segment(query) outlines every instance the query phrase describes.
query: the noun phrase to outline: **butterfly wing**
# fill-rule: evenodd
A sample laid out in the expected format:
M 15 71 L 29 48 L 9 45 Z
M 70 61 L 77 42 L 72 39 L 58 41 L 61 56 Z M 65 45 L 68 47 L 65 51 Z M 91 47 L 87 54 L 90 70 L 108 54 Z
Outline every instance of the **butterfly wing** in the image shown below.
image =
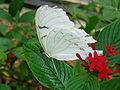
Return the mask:
M 50 27 L 58 27 L 56 26 L 61 27 L 59 25 L 63 24 L 64 26 L 65 24 L 64 29 L 66 25 L 67 28 L 68 26 L 70 27 L 74 27 L 74 23 L 70 21 L 67 15 L 66 16 L 66 11 L 65 13 L 62 9 L 58 8 L 52 8 L 47 6 L 49 5 L 46 5 L 42 6 L 37 10 L 35 19 L 37 27 L 39 24 L 40 27 L 44 27 L 44 26 L 49 28 Z
M 55 58 L 59 60 L 73 60 L 77 59 L 76 55 L 75 57 L 76 53 L 80 53 L 81 56 L 84 60 L 86 56 L 87 58 L 87 55 L 88 53 L 93 51 L 92 48 L 89 47 L 87 42 L 89 42 L 85 39 L 88 37 L 85 38 L 86 35 L 88 35 L 86 32 L 80 29 L 72 28 L 65 28 L 67 29 L 59 28 L 51 28 L 46 40 L 46 50 L 49 57 L 51 57 Z M 95 40 L 94 39 L 90 37 L 93 42 L 95 42 Z M 79 35 L 80 32 L 81 35 Z M 78 32 L 79 30 L 79 33 Z
M 92 48 L 88 46 L 88 43 L 92 43 L 97 42 L 83 30 L 74 28 L 74 23 L 70 21 L 68 17 L 64 11 L 62 9 L 58 8 L 51 8 L 46 5 L 41 7 L 37 10 L 35 19 L 36 23 L 36 27 L 39 40 L 47 56 L 50 57 L 55 58 L 59 60 L 64 60 L 68 61 L 69 60 L 73 60 L 77 59 L 76 54 L 76 53 L 80 53 L 81 56 L 84 60 L 85 58 L 89 52 L 93 52 Z

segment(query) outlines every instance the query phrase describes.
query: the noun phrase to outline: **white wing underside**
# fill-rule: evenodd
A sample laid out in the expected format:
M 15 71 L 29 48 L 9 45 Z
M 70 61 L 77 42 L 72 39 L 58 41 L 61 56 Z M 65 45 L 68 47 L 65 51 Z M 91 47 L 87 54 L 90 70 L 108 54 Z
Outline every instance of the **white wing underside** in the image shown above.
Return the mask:
M 97 42 L 83 30 L 74 28 L 74 23 L 70 21 L 68 17 L 65 12 L 61 9 L 54 9 L 46 5 L 41 7 L 37 10 L 35 21 L 36 21 L 36 27 L 39 40 L 44 50 L 48 57 L 57 58 L 55 59 L 62 60 L 67 60 L 65 61 L 73 60 L 77 59 L 76 54 L 77 53 L 79 53 L 84 60 L 87 56 L 89 52 L 93 52 L 92 48 L 88 46 L 88 43 L 92 43 Z

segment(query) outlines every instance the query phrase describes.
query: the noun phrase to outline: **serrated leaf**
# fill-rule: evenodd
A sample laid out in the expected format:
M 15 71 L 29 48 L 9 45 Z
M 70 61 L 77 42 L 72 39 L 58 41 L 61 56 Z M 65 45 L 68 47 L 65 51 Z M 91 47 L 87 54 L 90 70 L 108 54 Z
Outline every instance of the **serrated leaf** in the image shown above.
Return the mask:
M 13 20 L 12 16 L 7 12 L 1 8 L 0 9 L 0 20 L 3 19 L 1 20 L 6 20 L 12 22 Z
M 101 84 L 101 90 L 119 90 L 120 88 L 120 78 L 117 78 L 113 79 L 106 81 Z
M 104 44 L 105 45 L 106 44 L 108 46 L 113 45 L 114 49 L 112 50 L 119 52 L 119 54 L 115 54 L 117 55 L 115 56 L 110 55 L 105 59 L 110 61 L 109 64 L 113 64 L 118 63 L 120 64 L 120 57 L 119 59 L 120 56 L 120 20 L 118 20 L 114 22 L 103 29 L 100 33 L 98 37 L 96 45 L 96 49 L 103 50 L 104 50 L 104 54 L 105 52 Z
M 11 90 L 11 89 L 8 85 L 4 84 L 0 84 L 0 90 Z
M 35 17 L 35 11 L 31 11 L 24 13 L 20 18 L 19 22 L 31 23 L 34 19 Z
M 66 90 L 100 90 L 100 85 L 97 78 L 95 78 L 97 77 L 88 73 L 83 73 L 85 74 L 80 74 L 75 76 L 70 79 L 66 87 Z
M 1 50 L 0 51 L 0 60 L 7 59 L 7 55 Z
M 16 44 L 12 41 L 10 39 L 2 37 L 0 37 L 0 49 L 4 51 L 10 48 L 12 48 L 16 46 Z
M 62 90 L 66 89 L 65 88 L 65 86 L 72 73 L 71 74 L 71 70 L 70 66 L 69 66 L 65 63 L 61 61 L 55 60 L 51 58 L 47 58 L 47 57 L 41 54 L 40 53 L 39 48 L 37 48 L 37 46 L 33 43 L 35 42 L 31 42 L 31 46 L 29 41 L 28 43 L 24 45 L 24 48 L 28 48 L 24 51 L 26 51 L 25 55 L 27 59 L 27 61 L 26 59 L 27 63 L 33 74 L 40 83 L 44 86 L 48 88 L 62 88 Z
M 24 4 L 24 0 L 13 0 L 10 4 L 9 8 L 9 12 L 13 17 L 19 12 L 20 12 Z

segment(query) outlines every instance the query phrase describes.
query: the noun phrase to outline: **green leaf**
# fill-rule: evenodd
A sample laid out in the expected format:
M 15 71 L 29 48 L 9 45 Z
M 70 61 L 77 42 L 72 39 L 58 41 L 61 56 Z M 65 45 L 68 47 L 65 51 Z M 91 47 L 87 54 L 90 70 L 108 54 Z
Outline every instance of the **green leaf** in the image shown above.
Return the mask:
M 1 20 L 6 20 L 12 22 L 13 20 L 12 16 L 7 12 L 1 8 L 0 9 L 0 20 L 3 19 Z
M 19 22 L 31 23 L 34 19 L 35 17 L 35 11 L 31 11 L 24 13 L 20 18 Z
M 98 23 L 99 19 L 97 15 L 93 15 L 95 16 L 91 16 L 88 21 L 86 25 L 85 30 L 88 34 L 89 33 L 94 29 L 95 29 L 95 28 Z
M 119 18 L 120 18 L 120 11 L 113 8 L 105 8 L 103 9 L 103 13 L 102 17 L 103 19 L 108 21 L 113 20 Z
M 4 84 L 0 84 L 0 90 L 11 90 L 11 89 L 8 85 Z
M 14 42 L 7 38 L 1 37 L 0 38 L 0 49 L 4 51 L 8 50 L 7 49 L 15 47 L 16 45 Z
M 14 49 L 10 51 L 10 52 L 20 59 L 21 59 L 25 60 L 24 51 L 23 47 L 18 47 Z
M 120 88 L 120 78 L 117 78 L 113 79 L 106 81 L 101 84 L 101 90 L 119 90 Z
M 9 26 L 5 26 L 0 24 L 0 34 L 5 35 L 6 35 L 7 31 L 6 31 L 8 27 Z
M 93 11 L 92 12 L 96 10 L 96 3 L 91 0 L 88 4 L 86 7 L 85 5 L 85 9 L 88 11 L 86 12 L 91 11 L 89 12 Z
M 28 76 L 28 71 L 29 73 L 28 68 L 28 67 L 26 63 L 24 62 L 22 62 L 19 67 L 19 68 L 21 72 L 24 76 Z
M 79 8 L 80 5 L 78 4 L 71 4 L 67 7 L 69 8 L 67 9 L 70 14 L 71 14 L 73 19 L 76 19 L 81 18 L 85 20 L 86 22 L 88 20 L 88 16 L 86 15 L 84 11 Z
M 10 4 L 9 8 L 9 12 L 13 17 L 19 12 L 20 12 L 24 4 L 24 0 L 13 0 Z
M 96 45 L 96 49 L 103 50 L 104 50 L 104 54 L 105 52 L 104 44 L 105 45 L 106 44 L 108 46 L 113 45 L 114 49 L 112 50 L 119 52 L 119 54 L 115 54 L 117 55 L 115 56 L 110 55 L 105 59 L 110 61 L 109 64 L 113 64 L 117 63 L 120 64 L 120 57 L 119 59 L 120 56 L 120 19 L 107 26 L 102 30 L 98 36 L 97 42 Z
M 0 4 L 3 4 L 4 2 L 4 0 L 0 0 Z
M 7 59 L 7 55 L 1 50 L 0 51 L 0 60 Z
M 81 62 L 82 64 L 82 61 L 78 60 L 77 59 L 76 63 L 73 68 L 73 75 L 77 75 L 83 73 L 84 73 L 85 68 L 80 65 Z
M 120 0 L 93 0 L 96 1 L 102 6 L 105 7 L 114 8 L 118 8 L 119 9 L 120 4 Z
M 26 41 L 27 39 L 23 33 L 23 28 L 19 27 L 20 26 L 16 26 L 9 32 L 8 33 L 9 38 L 14 38 L 20 42 L 22 43 Z
M 88 73 L 83 73 L 85 74 L 80 74 L 75 76 L 70 79 L 66 87 L 66 90 L 100 90 L 100 85 L 97 78 L 93 75 Z
M 61 61 L 55 60 L 51 58 L 47 58 L 47 57 L 41 54 L 40 55 L 39 47 L 33 42 L 27 42 L 27 44 L 24 44 L 25 51 L 26 51 L 25 55 L 27 59 L 28 60 L 26 60 L 29 67 L 33 74 L 40 83 L 44 86 L 48 88 L 62 88 L 62 90 L 66 89 L 65 88 L 65 86 L 72 73 L 71 74 L 71 70 L 70 66 L 69 66 L 65 63 Z

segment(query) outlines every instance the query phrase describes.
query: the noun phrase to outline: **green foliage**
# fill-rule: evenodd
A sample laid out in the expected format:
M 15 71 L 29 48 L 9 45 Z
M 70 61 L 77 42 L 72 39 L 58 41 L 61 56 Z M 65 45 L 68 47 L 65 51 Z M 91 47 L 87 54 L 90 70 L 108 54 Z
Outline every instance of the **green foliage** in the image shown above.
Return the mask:
M 116 51 L 120 52 L 120 36 L 119 38 L 120 34 L 120 19 L 107 26 L 101 31 L 99 35 L 97 40 L 96 49 L 104 50 L 104 45 L 106 44 L 108 46 L 113 45 L 115 51 Z M 108 63 L 112 64 L 119 63 L 120 65 L 120 60 L 119 56 L 120 58 L 120 53 L 115 56 L 110 55 L 107 57 L 107 61 L 108 60 L 112 61 Z
M 7 49 L 15 47 L 16 45 L 14 42 L 9 39 L 4 37 L 0 37 L 0 49 L 4 51 L 8 50 Z
M 0 90 L 11 90 L 11 89 L 8 85 L 4 84 L 0 84 Z
M 35 15 L 35 11 L 30 11 L 25 13 L 20 17 L 19 22 L 30 23 L 34 20 Z
M 98 4 L 102 7 L 102 18 L 101 16 L 102 20 L 106 20 L 112 22 L 110 21 L 117 19 L 115 18 L 120 18 L 120 10 L 119 12 L 120 6 L 120 0 L 93 0 L 99 3 Z
M 99 21 L 99 19 L 97 15 L 93 15 L 95 16 L 91 16 L 89 19 L 87 24 L 86 25 L 85 30 L 88 34 L 89 33 L 94 29 L 95 29 L 95 28 Z
M 119 9 L 120 3 L 120 1 L 118 0 L 93 0 L 97 2 L 102 6 L 105 7 L 115 8 Z
M 7 55 L 1 50 L 0 51 L 0 60 L 7 59 Z
M 26 63 L 24 62 L 22 62 L 19 67 L 21 72 L 24 76 L 28 76 L 29 72 L 28 74 L 29 71 Z
M 24 0 L 13 0 L 10 4 L 9 8 L 9 12 L 13 17 L 19 12 L 20 12 L 24 4 Z
M 111 80 L 103 82 L 101 85 L 101 90 L 119 90 L 120 88 L 120 83 L 119 85 L 120 79 L 120 78 L 114 78 L 116 79 L 111 79 Z
M 88 20 L 88 16 L 84 13 L 86 12 L 82 10 L 78 7 L 81 5 L 77 4 L 72 4 L 70 5 L 69 5 L 67 9 L 70 14 L 72 15 L 72 19 L 76 19 L 81 18 L 86 21 Z
M 8 27 L 9 26 L 0 25 L 0 35 L 1 33 L 4 37 L 7 33 L 6 31 Z
M 72 70 L 73 70 L 73 75 L 76 76 L 74 75 L 79 75 L 83 73 L 84 73 L 85 69 L 84 67 L 81 67 L 80 63 L 83 63 L 79 60 L 77 60 Z
M 4 2 L 4 0 L 0 0 L 0 4 L 3 4 Z
M 66 89 L 67 90 L 100 90 L 100 85 L 97 78 L 95 76 L 88 73 L 82 73 L 84 74 L 77 75 L 71 78 L 68 83 Z
M 13 20 L 12 16 L 4 10 L 1 8 L 0 9 L 0 20 L 8 20 L 6 21 L 12 22 Z
M 61 88 L 63 90 L 65 89 L 65 84 L 66 86 L 67 81 L 70 77 L 72 73 L 71 74 L 71 69 L 68 65 L 63 62 L 55 60 L 51 58 L 48 58 L 41 54 L 40 55 L 39 48 L 34 44 L 36 43 L 31 42 L 27 42 L 29 43 L 25 44 L 24 48 L 27 49 L 24 51 L 26 51 L 25 55 L 27 59 L 27 61 L 26 59 L 27 63 L 33 74 L 40 83 L 45 86 L 49 88 Z
M 25 42 L 26 40 L 25 36 L 21 33 L 23 33 L 23 29 L 19 26 L 15 26 L 11 31 L 12 32 L 8 32 L 9 39 L 10 38 L 14 38 L 21 42 Z
M 120 18 L 120 11 L 113 8 L 104 8 L 103 11 L 103 18 L 102 16 L 103 20 L 104 20 L 104 19 L 108 21 L 113 20 L 117 19 L 115 18 Z
M 10 52 L 20 59 L 21 59 L 25 60 L 24 51 L 23 47 L 18 47 L 14 49 L 10 51 Z

